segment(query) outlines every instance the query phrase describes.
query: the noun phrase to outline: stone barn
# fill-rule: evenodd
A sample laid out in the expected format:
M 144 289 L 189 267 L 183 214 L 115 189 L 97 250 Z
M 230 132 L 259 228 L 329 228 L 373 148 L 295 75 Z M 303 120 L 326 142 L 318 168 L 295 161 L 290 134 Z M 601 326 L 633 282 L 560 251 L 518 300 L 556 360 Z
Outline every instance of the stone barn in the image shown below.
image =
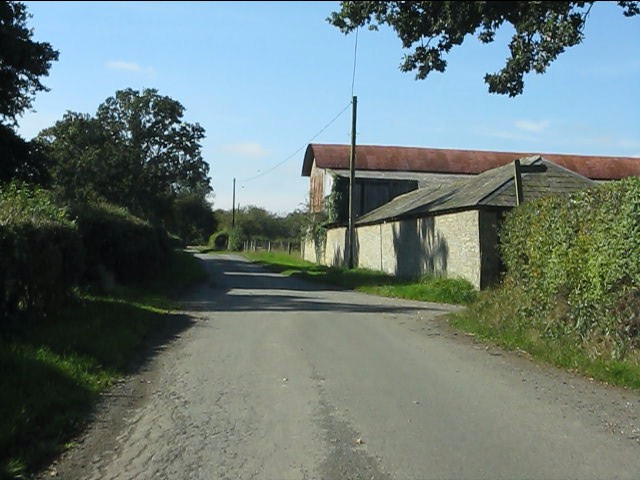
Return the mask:
M 381 271 L 394 275 L 409 277 L 425 275 L 440 275 L 468 279 L 478 290 L 494 283 L 499 277 L 501 265 L 498 249 L 498 236 L 504 213 L 517 205 L 514 164 L 510 163 L 474 176 L 431 188 L 422 188 L 399 196 L 382 206 L 363 215 L 355 221 L 354 266 Z M 521 174 L 524 201 L 552 194 L 567 194 L 594 186 L 595 181 L 538 156 L 521 159 L 523 166 L 537 166 L 536 172 Z M 316 248 L 312 241 L 305 242 L 304 259 L 331 266 L 345 266 L 347 227 L 335 225 L 328 228 L 323 248 Z
M 573 155 L 533 152 L 527 153 L 484 151 L 395 146 L 358 145 L 356 150 L 354 195 L 355 217 L 360 217 L 385 204 L 399 195 L 422 188 L 439 188 L 465 178 L 473 177 L 488 170 L 512 163 L 515 159 L 540 154 L 547 160 L 595 181 L 605 181 L 621 179 L 633 175 L 640 175 L 640 158 Z M 331 195 L 337 185 L 348 185 L 350 146 L 342 144 L 309 144 L 305 152 L 301 175 L 310 178 L 309 201 L 312 213 L 323 211 L 326 199 Z

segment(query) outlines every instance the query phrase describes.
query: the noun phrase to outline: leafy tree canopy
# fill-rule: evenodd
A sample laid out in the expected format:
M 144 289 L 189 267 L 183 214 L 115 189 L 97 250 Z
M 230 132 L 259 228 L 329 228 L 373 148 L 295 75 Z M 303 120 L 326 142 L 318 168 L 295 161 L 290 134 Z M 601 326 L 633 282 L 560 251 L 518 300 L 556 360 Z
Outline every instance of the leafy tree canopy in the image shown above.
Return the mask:
M 108 156 L 107 139 L 105 133 L 96 119 L 87 114 L 68 112 L 55 125 L 42 131 L 34 141 L 51 161 L 50 169 L 53 179 L 53 188 L 65 201 L 80 202 L 91 200 L 104 199 L 116 203 L 129 193 L 124 187 L 126 183 L 116 180 L 115 171 L 124 171 L 124 166 L 114 169 L 114 157 Z
M 590 1 L 343 1 L 339 12 L 333 12 L 327 20 L 344 33 L 349 33 L 367 24 L 372 31 L 385 24 L 392 28 L 410 53 L 406 54 L 399 68 L 405 72 L 416 71 L 416 79 L 424 79 L 433 71 L 444 72 L 448 63 L 444 57 L 454 46 L 461 45 L 468 35 L 476 35 L 484 44 L 493 42 L 498 29 L 506 23 L 512 25 L 515 31 L 509 45 L 510 53 L 503 68 L 495 73 L 486 74 L 484 78 L 491 93 L 506 94 L 512 97 L 523 93 L 524 75 L 531 72 L 544 73 L 551 63 L 567 48 L 582 43 L 584 27 L 594 2 Z M 640 1 L 616 1 L 627 18 L 640 13 Z
M 191 192 L 200 192 L 209 193 L 211 189 L 208 176 L 209 167 L 202 157 L 200 142 L 205 138 L 205 130 L 198 124 L 183 122 L 184 107 L 177 101 L 169 97 L 160 95 L 156 89 L 146 89 L 142 92 L 130 89 L 117 91 L 115 96 L 107 99 L 98 109 L 96 118 L 115 146 L 129 157 L 134 166 L 143 172 L 146 187 L 173 194 Z
M 0 182 L 7 182 L 14 180 L 35 184 L 46 185 L 50 182 L 49 165 L 47 157 L 41 154 L 36 145 L 32 142 L 28 142 L 14 132 L 12 128 L 6 125 L 0 124 Z
M 188 244 L 206 244 L 208 238 L 217 228 L 218 222 L 210 204 L 204 196 L 197 194 L 184 194 L 177 197 L 173 204 L 173 214 L 171 218 L 167 223 L 167 228 L 173 233 L 177 234 L 182 240 Z
M 103 198 L 118 205 L 126 207 L 135 214 L 156 221 L 166 221 L 171 218 L 174 200 L 179 196 L 196 195 L 203 199 L 211 192 L 208 164 L 202 159 L 200 143 L 204 137 L 204 130 L 200 125 L 183 122 L 184 107 L 178 102 L 151 89 L 140 92 L 128 88 L 118 92 L 99 106 L 96 116 L 69 112 L 52 127 L 41 132 L 37 140 L 51 159 L 55 186 L 67 200 L 85 200 L 91 197 Z
M 43 42 L 36 42 L 32 40 L 33 31 L 27 27 L 26 23 L 29 16 L 26 7 L 23 3 L 2 1 L 0 5 L 0 122 L 15 124 L 17 116 L 30 107 L 35 93 L 48 90 L 40 81 L 40 77 L 47 75 L 53 61 L 58 60 L 58 52 L 53 49 L 49 43 Z
M 268 211 L 263 208 L 251 205 L 237 209 L 235 219 L 235 226 L 240 232 L 242 240 L 260 239 L 279 240 L 285 240 L 298 239 L 302 236 L 309 217 L 308 211 L 300 209 L 296 210 L 285 215 L 279 215 Z M 232 226 L 232 211 L 228 210 L 216 210 L 215 214 L 218 220 L 220 230 L 231 230 Z

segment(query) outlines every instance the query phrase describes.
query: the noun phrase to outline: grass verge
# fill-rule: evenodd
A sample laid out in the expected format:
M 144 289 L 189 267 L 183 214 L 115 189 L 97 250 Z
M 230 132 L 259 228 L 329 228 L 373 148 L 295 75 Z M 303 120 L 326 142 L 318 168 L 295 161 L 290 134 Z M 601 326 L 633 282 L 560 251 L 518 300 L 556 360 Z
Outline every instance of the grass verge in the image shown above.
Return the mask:
M 569 334 L 553 337 L 545 333 L 545 322 L 523 316 L 517 309 L 526 300 L 520 297 L 527 294 L 514 288 L 501 287 L 481 293 L 476 301 L 463 311 L 449 315 L 449 322 L 452 327 L 465 332 L 474 334 L 478 339 L 500 346 L 508 350 L 525 352 L 530 357 L 609 384 L 636 389 L 640 389 L 640 352 L 631 351 L 622 359 L 616 359 L 611 354 L 610 348 L 605 337 L 584 339 L 576 335 Z
M 64 450 L 66 444 L 81 428 L 102 392 L 116 379 L 127 373 L 133 359 L 139 355 L 149 337 L 180 319 L 169 311 L 175 306 L 172 293 L 188 287 L 207 276 L 194 256 L 181 252 L 175 252 L 162 275 L 149 282 L 128 287 L 118 287 L 108 293 L 79 291 L 71 304 L 51 318 L 23 323 L 0 332 L 0 393 L 0 478 L 24 478 Z
M 456 304 L 467 304 L 475 299 L 477 292 L 468 281 L 460 279 L 451 279 L 432 277 L 426 277 L 415 280 L 402 279 L 377 271 L 362 269 L 351 269 L 327 267 L 304 261 L 298 256 L 277 252 L 244 252 L 243 255 L 250 260 L 267 266 L 286 275 L 293 276 L 363 292 L 383 296 L 433 302 Z

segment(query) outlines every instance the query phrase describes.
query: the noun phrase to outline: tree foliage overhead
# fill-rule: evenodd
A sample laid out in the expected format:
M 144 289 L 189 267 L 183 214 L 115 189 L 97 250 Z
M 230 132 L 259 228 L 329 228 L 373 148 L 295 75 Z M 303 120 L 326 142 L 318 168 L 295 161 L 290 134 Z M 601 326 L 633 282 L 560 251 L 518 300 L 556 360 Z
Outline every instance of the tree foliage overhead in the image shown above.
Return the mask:
M 516 30 L 509 45 L 510 53 L 503 68 L 495 73 L 486 74 L 484 78 L 491 93 L 506 94 L 512 97 L 521 94 L 524 88 L 524 75 L 531 72 L 544 73 L 549 66 L 567 48 L 582 43 L 584 28 L 594 2 L 590 1 L 343 1 L 339 12 L 333 12 L 327 20 L 344 33 L 349 33 L 365 25 L 376 31 L 379 25 L 388 25 L 396 32 L 404 47 L 411 53 L 406 54 L 399 68 L 405 72 L 416 71 L 416 79 L 424 79 L 433 71 L 444 72 L 447 65 L 445 56 L 454 47 L 462 44 L 468 35 L 476 35 L 482 43 L 493 43 L 497 31 L 505 24 L 509 24 Z M 640 14 L 640 1 L 616 1 L 627 18 Z
M 53 49 L 49 43 L 43 42 L 36 42 L 32 40 L 33 31 L 27 27 L 26 22 L 29 16 L 25 4 L 18 2 L 0 1 L 0 122 L 15 124 L 17 116 L 32 106 L 33 96 L 39 91 L 45 91 L 49 90 L 40 82 L 40 77 L 47 75 L 53 61 L 58 60 L 58 52 Z

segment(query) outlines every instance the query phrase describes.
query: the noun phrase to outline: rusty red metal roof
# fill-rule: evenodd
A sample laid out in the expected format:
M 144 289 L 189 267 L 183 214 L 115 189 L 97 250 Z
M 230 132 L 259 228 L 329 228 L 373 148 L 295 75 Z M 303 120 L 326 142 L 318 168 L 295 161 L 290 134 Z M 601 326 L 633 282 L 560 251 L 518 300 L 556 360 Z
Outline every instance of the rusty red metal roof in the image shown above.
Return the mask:
M 540 155 L 544 158 L 593 180 L 611 180 L 625 178 L 631 176 L 640 176 L 640 158 L 625 157 L 571 155 L 534 152 L 502 152 L 391 146 L 357 145 L 356 170 L 399 171 L 458 174 L 477 174 L 507 164 L 518 158 Z M 350 146 L 334 144 L 309 144 L 306 150 L 302 171 L 302 176 L 310 176 L 314 159 L 318 168 L 341 169 L 349 169 Z

